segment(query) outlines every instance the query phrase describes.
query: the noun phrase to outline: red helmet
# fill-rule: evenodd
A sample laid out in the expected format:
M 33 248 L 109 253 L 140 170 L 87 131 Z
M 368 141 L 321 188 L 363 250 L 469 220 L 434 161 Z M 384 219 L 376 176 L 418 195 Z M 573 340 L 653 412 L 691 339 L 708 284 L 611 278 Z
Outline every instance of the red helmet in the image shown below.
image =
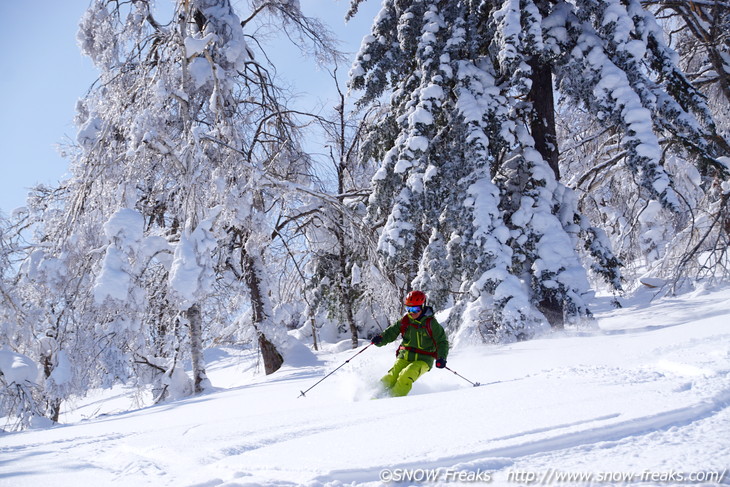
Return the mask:
M 404 306 L 422 306 L 426 301 L 426 296 L 423 292 L 416 290 L 409 292 L 405 299 Z

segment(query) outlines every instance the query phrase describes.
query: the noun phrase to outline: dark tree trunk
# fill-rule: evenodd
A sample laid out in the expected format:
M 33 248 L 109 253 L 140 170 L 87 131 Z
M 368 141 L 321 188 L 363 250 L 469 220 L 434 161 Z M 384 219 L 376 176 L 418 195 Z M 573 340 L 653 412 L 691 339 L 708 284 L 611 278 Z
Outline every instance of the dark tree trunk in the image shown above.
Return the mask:
M 532 70 L 532 87 L 529 95 L 533 108 L 533 115 L 531 123 L 531 129 L 536 149 L 553 170 L 556 180 L 560 180 L 559 157 L 556 129 L 554 99 L 552 80 L 552 69 L 550 65 L 542 63 L 534 57 L 530 63 Z
M 533 58 L 530 63 L 532 70 L 532 86 L 529 96 L 533 109 L 533 114 L 531 122 L 531 130 L 536 149 L 553 170 L 556 180 L 560 180 L 559 157 L 555 118 L 554 97 L 552 79 L 552 67 L 536 58 Z M 557 328 L 563 328 L 564 323 L 563 302 L 547 296 L 538 304 L 538 308 L 545 316 L 552 327 Z
M 261 286 L 261 279 L 258 274 L 258 266 L 251 255 L 246 255 L 245 259 L 246 273 L 245 271 L 246 281 L 250 291 L 251 301 L 253 325 L 257 332 L 258 336 L 258 343 L 261 351 L 265 372 L 268 375 L 278 370 L 283 365 L 283 358 L 274 345 L 264 334 L 260 325 L 267 319 L 265 309 L 264 298 Z
M 547 297 L 538 303 L 538 308 L 545 316 L 552 328 L 560 329 L 564 329 L 564 323 L 563 304 L 562 302 L 551 297 Z
M 267 338 L 263 333 L 259 332 L 258 342 L 262 355 L 266 375 L 276 372 L 283 364 L 283 358 L 278 351 L 273 343 L 267 339 Z

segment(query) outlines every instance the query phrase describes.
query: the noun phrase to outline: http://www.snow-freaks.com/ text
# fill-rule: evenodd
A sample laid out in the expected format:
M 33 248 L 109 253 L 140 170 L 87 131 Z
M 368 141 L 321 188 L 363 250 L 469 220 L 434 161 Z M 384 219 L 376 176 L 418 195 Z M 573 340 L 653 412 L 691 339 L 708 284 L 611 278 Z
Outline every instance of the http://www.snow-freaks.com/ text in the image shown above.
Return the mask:
M 604 471 L 598 472 L 574 472 L 551 469 L 540 471 L 534 471 L 523 469 L 515 469 L 506 471 L 506 482 L 527 485 L 558 485 L 562 483 L 570 483 L 581 482 L 597 484 L 602 483 L 612 484 L 617 483 L 652 482 L 672 484 L 681 483 L 687 484 L 700 483 L 720 484 L 726 476 L 727 470 L 684 472 L 674 470 L 664 471 L 656 471 L 646 470 L 639 472 Z M 433 482 L 492 483 L 495 479 L 495 471 L 479 469 L 475 470 L 448 468 L 439 467 L 430 469 L 418 468 L 402 468 L 382 469 L 379 474 L 379 480 L 385 483 L 396 482 L 429 483 Z

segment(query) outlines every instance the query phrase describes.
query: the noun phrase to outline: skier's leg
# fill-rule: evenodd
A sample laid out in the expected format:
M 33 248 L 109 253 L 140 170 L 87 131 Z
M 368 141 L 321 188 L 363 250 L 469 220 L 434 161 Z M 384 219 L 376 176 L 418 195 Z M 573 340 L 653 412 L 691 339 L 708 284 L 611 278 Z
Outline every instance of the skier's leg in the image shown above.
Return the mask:
M 401 371 L 411 363 L 406 360 L 398 358 L 395 362 L 393 366 L 386 375 L 382 377 L 381 381 L 384 386 L 389 393 L 391 390 L 395 384 Z
M 416 361 L 412 362 L 402 369 L 392 389 L 392 396 L 404 396 L 409 393 L 415 381 L 422 375 L 429 370 L 428 364 L 417 359 Z

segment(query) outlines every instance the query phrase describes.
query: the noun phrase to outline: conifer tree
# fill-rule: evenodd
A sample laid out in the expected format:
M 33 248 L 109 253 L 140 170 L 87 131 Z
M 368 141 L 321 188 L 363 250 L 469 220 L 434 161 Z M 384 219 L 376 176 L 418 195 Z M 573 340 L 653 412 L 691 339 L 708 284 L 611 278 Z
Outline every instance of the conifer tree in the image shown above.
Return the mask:
M 443 305 L 451 295 L 458 312 L 451 314 L 469 336 L 477 331 L 506 339 L 525 337 L 547 320 L 556 327 L 590 314 L 585 297 L 590 295 L 586 265 L 616 288 L 620 287 L 619 261 L 612 253 L 602 232 L 578 212 L 576 196 L 561 181 L 556 123 L 551 103 L 553 79 L 565 98 L 583 106 L 618 134 L 627 164 L 640 186 L 670 210 L 680 203 L 662 163 L 661 137 L 693 152 L 699 163 L 722 169 L 711 143 L 715 128 L 701 95 L 687 82 L 662 39 L 653 17 L 636 2 L 533 2 L 529 0 L 486 1 L 386 0 L 351 70 L 351 87 L 362 92 L 360 103 L 367 106 L 388 95 L 389 112 L 371 128 L 370 139 L 377 141 L 377 150 L 365 155 L 381 157 L 382 165 L 375 177 L 368 218 L 380 231 L 380 252 L 403 286 L 420 286 Z M 593 262 L 582 263 L 578 250 Z M 352 2 L 352 12 L 357 11 L 358 0 Z

